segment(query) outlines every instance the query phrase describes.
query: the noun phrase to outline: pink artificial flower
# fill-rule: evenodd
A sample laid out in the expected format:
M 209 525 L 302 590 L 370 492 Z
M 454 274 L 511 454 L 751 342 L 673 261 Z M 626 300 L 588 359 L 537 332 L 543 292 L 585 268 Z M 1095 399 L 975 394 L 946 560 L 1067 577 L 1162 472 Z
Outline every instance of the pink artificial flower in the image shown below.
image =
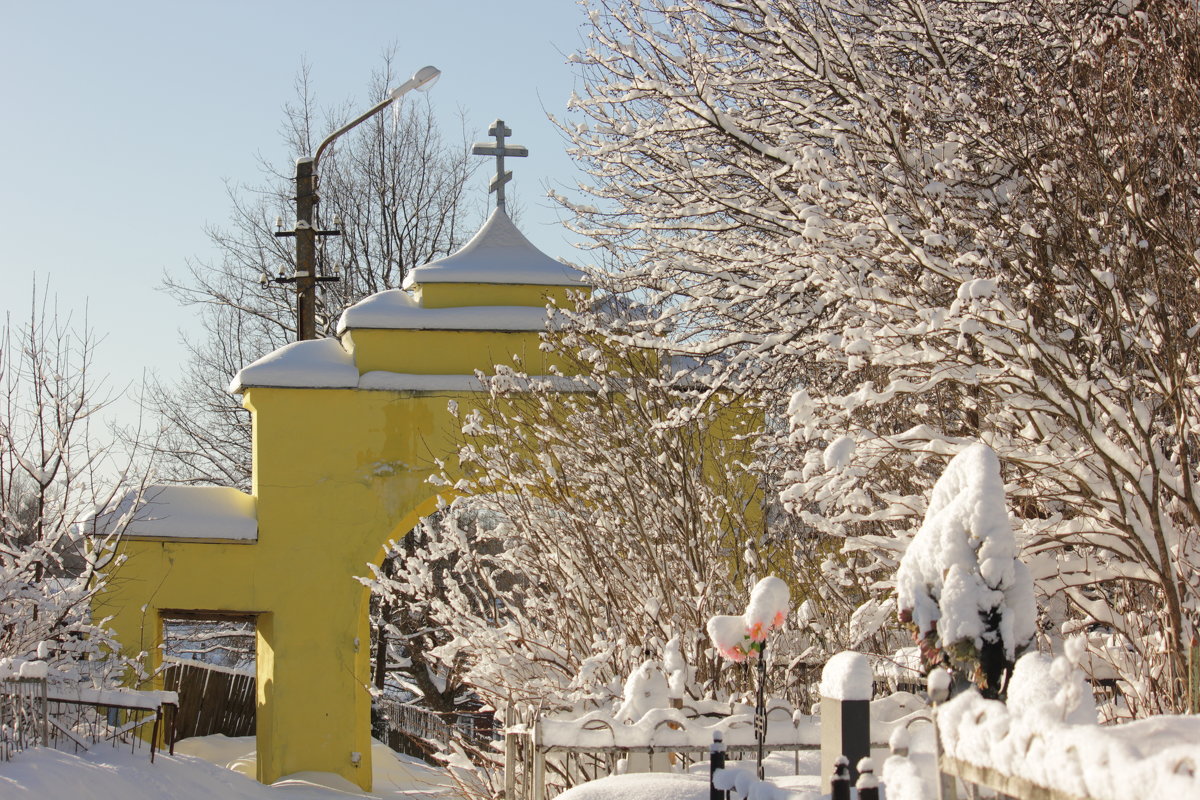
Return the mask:
M 761 622 L 756 622 L 748 629 L 748 635 L 752 642 L 762 642 L 766 640 L 769 630 L 764 628 Z
M 745 651 L 739 646 L 735 646 L 728 649 L 723 649 L 720 651 L 723 656 L 736 663 L 740 663 L 746 660 L 746 656 Z
M 782 610 L 777 612 L 774 618 L 772 625 L 773 627 L 777 627 L 782 625 L 785 619 L 785 615 Z

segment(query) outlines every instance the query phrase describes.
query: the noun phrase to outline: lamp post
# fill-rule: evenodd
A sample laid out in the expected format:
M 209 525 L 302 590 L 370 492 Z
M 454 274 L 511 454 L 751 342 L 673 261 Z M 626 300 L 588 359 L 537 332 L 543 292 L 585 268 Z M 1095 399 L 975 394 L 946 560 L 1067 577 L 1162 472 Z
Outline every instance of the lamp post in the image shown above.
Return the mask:
M 410 91 L 429 88 L 441 73 L 436 67 L 426 66 L 417 71 L 411 78 L 390 92 L 386 98 L 361 115 L 332 133 L 321 142 L 313 156 L 298 159 L 296 163 L 295 186 L 296 223 L 293 231 L 276 231 L 276 237 L 294 236 L 296 240 L 296 267 L 293 276 L 275 278 L 276 283 L 296 283 L 297 340 L 316 339 L 316 287 L 318 283 L 338 280 L 337 276 L 317 276 L 316 271 L 316 240 L 318 236 L 340 235 L 340 230 L 318 230 L 315 211 L 319 200 L 316 187 L 318 164 L 323 153 L 338 137 L 370 118 Z

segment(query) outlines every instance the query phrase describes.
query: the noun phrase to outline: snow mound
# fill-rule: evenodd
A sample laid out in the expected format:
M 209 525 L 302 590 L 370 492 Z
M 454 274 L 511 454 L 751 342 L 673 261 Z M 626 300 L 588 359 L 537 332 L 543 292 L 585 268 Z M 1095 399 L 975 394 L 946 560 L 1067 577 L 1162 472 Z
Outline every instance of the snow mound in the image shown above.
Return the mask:
M 689 677 L 689 669 L 680 649 L 679 635 L 674 635 L 664 647 L 663 668 L 667 676 L 668 688 L 669 699 L 682 699 L 685 694 Z
M 128 538 L 194 539 L 210 539 L 252 541 L 257 539 L 256 501 L 253 496 L 229 487 L 161 485 L 148 485 L 142 492 L 129 492 L 111 509 L 95 517 L 93 532 L 99 534 L 121 533 Z
M 1093 724 L 1075 725 L 1049 719 L 1044 715 L 1017 713 L 1003 703 L 984 699 L 971 689 L 943 705 L 938 712 L 939 730 L 946 755 L 982 767 L 989 767 L 1069 795 L 1105 800 L 1159 797 L 1200 797 L 1200 718 L 1192 716 L 1159 716 L 1108 728 Z
M 771 630 L 783 624 L 787 615 L 790 597 L 789 588 L 783 580 L 772 576 L 760 580 L 753 589 L 744 617 L 748 634 L 753 641 L 764 641 Z
M 786 583 L 779 578 L 771 576 L 761 580 L 753 587 L 747 608 L 741 616 L 717 615 L 708 620 L 707 629 L 710 639 L 722 656 L 734 662 L 739 663 L 759 655 L 770 632 L 785 623 L 789 610 L 790 592 Z
M 640 773 L 612 776 L 578 785 L 558 796 L 560 800 L 626 800 L 631 797 L 640 800 L 709 800 L 709 780 L 696 775 L 661 773 Z
M 1007 692 L 1007 703 L 1011 713 L 1023 715 L 1042 715 L 1056 721 L 1064 721 L 1071 724 L 1094 724 L 1097 720 L 1097 708 L 1092 690 L 1082 672 L 1072 669 L 1068 663 L 1042 653 L 1032 652 L 1023 656 L 1016 662 Z M 1068 709 L 1066 701 L 1068 697 L 1073 701 Z
M 541 331 L 547 329 L 548 315 L 545 307 L 517 306 L 477 306 L 442 308 L 425 308 L 408 293 L 402 290 L 393 289 L 376 293 L 347 308 L 341 316 L 338 325 L 339 335 L 348 329 L 471 330 L 508 331 Z
M 668 683 L 657 661 L 647 660 L 632 672 L 628 677 L 624 687 L 623 703 L 613 715 L 617 721 L 633 724 L 639 722 L 648 713 L 657 709 L 670 707 Z
M 430 766 L 422 760 L 396 753 L 379 741 L 372 743 L 373 797 L 404 797 L 410 800 L 429 800 L 436 798 L 459 800 L 460 796 L 446 772 Z M 202 761 L 226 774 L 237 773 L 253 781 L 256 774 L 256 737 L 231 737 L 215 734 L 207 736 L 189 738 L 176 743 L 176 756 L 198 762 Z M 359 788 L 333 773 L 303 772 L 286 776 L 269 787 L 253 782 L 254 791 L 230 795 L 214 792 L 204 798 L 220 796 L 222 800 L 271 798 L 278 796 L 278 787 L 288 787 L 288 798 L 322 800 L 344 797 L 347 793 L 361 797 Z M 178 800 L 192 800 L 191 795 L 181 794 Z M 163 795 L 164 799 L 176 800 L 176 795 Z M 90 800 L 90 794 L 72 800 Z M 97 794 L 96 798 L 110 796 Z
M 282 347 L 246 366 L 237 373 L 228 388 L 229 393 L 239 393 L 250 387 L 261 386 L 300 388 L 352 388 L 358 385 L 359 373 L 351 355 L 343 347 L 339 340 L 326 338 L 293 342 Z
M 7 800 L 210 800 L 279 800 L 343 800 L 348 797 L 403 798 L 407 800 L 460 800 L 461 795 L 450 786 L 446 774 L 414 759 L 398 756 L 377 742 L 372 751 L 375 763 L 373 792 L 368 796 L 338 776 L 326 773 L 304 773 L 287 776 L 269 787 L 254 780 L 254 738 L 202 737 L 212 741 L 184 740 L 183 750 L 193 749 L 218 761 L 212 764 L 200 756 L 184 754 L 178 746 L 174 757 L 160 751 L 152 765 L 145 747 L 133 753 L 125 747 L 97 747 L 88 752 L 74 754 L 42 747 L 22 751 L 0 769 L 0 796 Z
M 749 637 L 746 630 L 745 620 L 744 616 L 737 616 L 717 615 L 709 619 L 706 626 L 710 639 L 721 655 L 735 662 L 745 661 L 753 651 L 749 647 Z

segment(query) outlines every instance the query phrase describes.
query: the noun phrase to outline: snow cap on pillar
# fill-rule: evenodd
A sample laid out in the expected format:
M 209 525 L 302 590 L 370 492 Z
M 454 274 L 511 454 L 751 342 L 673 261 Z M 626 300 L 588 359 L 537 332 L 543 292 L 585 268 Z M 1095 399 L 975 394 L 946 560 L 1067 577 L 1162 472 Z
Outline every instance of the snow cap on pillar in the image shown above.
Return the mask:
M 441 306 L 440 296 L 460 293 L 439 291 L 438 286 L 448 284 L 489 286 L 530 287 L 528 305 L 543 305 L 546 287 L 584 288 L 584 275 L 580 271 L 547 255 L 535 247 L 513 223 L 504 211 L 497 209 L 469 242 L 454 254 L 414 269 L 406 276 L 403 287 L 419 291 L 424 307 Z M 488 293 L 481 292 L 471 305 L 490 304 L 483 299 Z M 503 305 L 521 305 L 509 299 Z M 444 305 L 465 305 L 448 302 Z

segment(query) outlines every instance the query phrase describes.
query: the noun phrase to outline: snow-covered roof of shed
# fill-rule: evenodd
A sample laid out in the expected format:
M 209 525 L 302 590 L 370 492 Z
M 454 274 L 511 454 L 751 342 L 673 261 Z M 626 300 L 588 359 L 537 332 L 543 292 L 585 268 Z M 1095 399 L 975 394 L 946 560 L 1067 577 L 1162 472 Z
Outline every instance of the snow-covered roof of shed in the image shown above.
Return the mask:
M 338 339 L 327 338 L 292 342 L 242 368 L 234 377 L 227 390 L 234 394 L 250 387 L 259 386 L 301 388 L 352 388 L 358 386 L 359 374 L 352 357 L 342 346 Z
M 583 273 L 541 252 L 515 226 L 504 211 L 497 209 L 469 242 L 456 253 L 412 270 L 405 278 L 403 287 L 408 288 L 416 284 L 455 283 L 511 284 L 566 286 L 584 286 Z
M 253 497 L 234 488 L 205 486 L 150 485 L 139 494 L 132 492 L 127 494 L 115 508 L 97 519 L 97 528 L 115 528 L 124 523 L 123 537 L 130 538 L 208 539 L 253 541 L 257 539 L 256 503 Z
M 374 294 L 346 309 L 339 320 L 338 333 L 354 328 L 437 330 L 541 331 L 546 329 L 547 313 L 545 307 L 519 306 L 493 306 L 430 308 L 422 307 L 408 292 L 393 289 Z

